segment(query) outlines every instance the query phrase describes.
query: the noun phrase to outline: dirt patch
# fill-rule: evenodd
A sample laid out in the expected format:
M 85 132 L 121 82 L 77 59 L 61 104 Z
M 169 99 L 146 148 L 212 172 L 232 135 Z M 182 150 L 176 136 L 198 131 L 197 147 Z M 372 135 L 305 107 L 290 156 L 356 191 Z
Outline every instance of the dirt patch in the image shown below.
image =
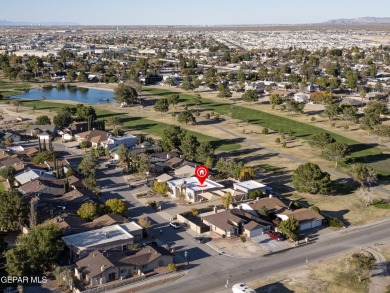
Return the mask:
M 251 257 L 265 255 L 268 251 L 260 245 L 249 238 L 247 238 L 246 242 L 242 242 L 239 238 L 233 238 L 229 239 L 225 238 L 214 238 L 211 243 L 212 247 L 226 254 L 237 257 Z
M 273 277 L 255 281 L 249 284 L 250 287 L 255 288 L 257 293 L 296 292 L 308 293 L 315 292 L 327 292 L 331 293 L 335 292 L 354 293 L 367 292 L 368 285 L 368 281 L 359 282 L 354 278 L 355 276 L 353 270 L 349 265 L 348 259 L 352 256 L 350 254 L 343 257 L 337 257 L 329 259 L 329 260 L 308 265 L 283 274 L 278 275 Z

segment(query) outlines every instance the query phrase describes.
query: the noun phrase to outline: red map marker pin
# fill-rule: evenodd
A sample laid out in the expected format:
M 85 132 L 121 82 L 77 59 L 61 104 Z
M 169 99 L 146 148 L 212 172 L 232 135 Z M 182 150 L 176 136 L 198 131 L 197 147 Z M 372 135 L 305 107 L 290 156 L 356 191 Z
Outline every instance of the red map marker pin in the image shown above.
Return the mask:
M 209 172 L 208 168 L 206 166 L 200 165 L 196 167 L 195 171 L 195 175 L 197 178 L 201 185 L 198 185 L 196 186 L 203 187 L 208 185 L 203 185 L 204 181 L 208 178 Z

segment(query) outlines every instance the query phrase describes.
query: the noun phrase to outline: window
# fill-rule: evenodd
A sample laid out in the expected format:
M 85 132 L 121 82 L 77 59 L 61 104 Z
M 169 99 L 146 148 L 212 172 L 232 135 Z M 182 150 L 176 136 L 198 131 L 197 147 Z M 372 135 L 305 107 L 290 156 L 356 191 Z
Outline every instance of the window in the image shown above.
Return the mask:
M 125 269 L 121 269 L 120 272 L 121 274 L 125 274 L 127 270 Z

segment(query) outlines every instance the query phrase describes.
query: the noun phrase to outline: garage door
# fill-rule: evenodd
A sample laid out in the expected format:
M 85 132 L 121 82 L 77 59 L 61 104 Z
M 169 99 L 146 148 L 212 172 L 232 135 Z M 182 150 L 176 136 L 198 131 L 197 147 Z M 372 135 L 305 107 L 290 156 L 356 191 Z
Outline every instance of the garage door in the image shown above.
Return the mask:
M 322 220 L 316 220 L 318 221 L 313 221 L 312 224 L 312 228 L 318 227 L 322 226 Z
M 250 233 L 248 233 L 250 237 L 253 237 L 261 235 L 263 231 L 263 229 L 259 228 L 260 229 L 255 229 L 251 231 L 248 232 Z
M 312 227 L 312 223 L 310 222 L 306 222 L 308 223 L 304 223 L 300 224 L 300 230 L 304 230 L 309 229 Z

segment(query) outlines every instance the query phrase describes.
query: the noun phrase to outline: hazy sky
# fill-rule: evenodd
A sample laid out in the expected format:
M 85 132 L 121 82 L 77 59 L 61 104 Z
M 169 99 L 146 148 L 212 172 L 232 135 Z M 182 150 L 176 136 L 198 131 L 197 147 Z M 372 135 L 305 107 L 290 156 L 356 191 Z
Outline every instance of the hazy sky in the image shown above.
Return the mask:
M 8 0 L 1 2 L 0 19 L 12 21 L 45 22 L 75 22 L 87 25 L 94 25 L 98 24 L 107 25 L 174 25 L 183 24 L 187 25 L 228 24 L 276 24 L 315 23 L 337 18 L 350 18 L 366 16 L 385 17 L 390 17 L 390 0 L 278 0 L 169 0 L 65 0 L 61 1 L 45 0 Z

